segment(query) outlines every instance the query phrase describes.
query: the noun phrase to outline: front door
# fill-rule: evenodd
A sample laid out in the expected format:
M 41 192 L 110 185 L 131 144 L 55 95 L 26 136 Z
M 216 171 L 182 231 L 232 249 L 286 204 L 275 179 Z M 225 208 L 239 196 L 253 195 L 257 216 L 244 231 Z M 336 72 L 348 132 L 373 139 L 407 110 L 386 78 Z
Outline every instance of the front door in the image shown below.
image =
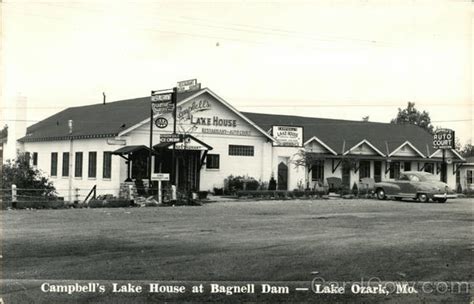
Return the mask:
M 382 170 L 382 162 L 380 161 L 374 161 L 374 178 L 375 182 L 381 182 Z
M 176 165 L 177 173 L 177 179 L 176 183 L 179 189 L 185 191 L 195 191 L 199 190 L 199 182 L 200 160 L 200 151 L 176 151 L 177 161 Z
M 350 189 L 350 170 L 351 172 L 350 166 L 349 164 L 344 162 L 342 165 L 342 184 L 343 188 L 348 189 Z
M 445 183 L 447 182 L 447 164 L 443 162 L 441 165 L 441 169 L 440 180 Z
M 279 163 L 278 168 L 278 190 L 287 190 L 288 188 L 288 167 L 283 161 Z

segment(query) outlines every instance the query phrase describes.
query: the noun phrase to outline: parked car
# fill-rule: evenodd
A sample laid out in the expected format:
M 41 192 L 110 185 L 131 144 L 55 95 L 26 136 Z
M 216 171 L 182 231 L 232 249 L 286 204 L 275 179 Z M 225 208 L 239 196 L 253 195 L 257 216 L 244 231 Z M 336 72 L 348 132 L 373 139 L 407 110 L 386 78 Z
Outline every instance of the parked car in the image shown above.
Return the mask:
M 375 183 L 375 192 L 378 199 L 393 198 L 400 200 L 404 198 L 416 199 L 422 202 L 428 202 L 430 199 L 436 202 L 445 203 L 448 198 L 455 198 L 456 196 L 455 192 L 445 183 L 440 181 L 435 175 L 426 172 L 408 171 L 400 174 L 399 178 L 395 180 L 386 181 Z

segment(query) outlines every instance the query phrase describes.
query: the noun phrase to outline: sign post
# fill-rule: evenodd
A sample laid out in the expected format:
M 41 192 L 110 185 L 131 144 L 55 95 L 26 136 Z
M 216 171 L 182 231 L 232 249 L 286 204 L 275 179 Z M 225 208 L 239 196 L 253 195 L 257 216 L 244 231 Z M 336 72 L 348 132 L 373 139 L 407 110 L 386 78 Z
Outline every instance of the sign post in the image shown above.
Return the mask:
M 158 203 L 161 204 L 162 202 L 162 181 L 168 181 L 170 180 L 170 176 L 169 173 L 153 173 L 151 176 L 151 180 L 156 181 L 158 181 Z

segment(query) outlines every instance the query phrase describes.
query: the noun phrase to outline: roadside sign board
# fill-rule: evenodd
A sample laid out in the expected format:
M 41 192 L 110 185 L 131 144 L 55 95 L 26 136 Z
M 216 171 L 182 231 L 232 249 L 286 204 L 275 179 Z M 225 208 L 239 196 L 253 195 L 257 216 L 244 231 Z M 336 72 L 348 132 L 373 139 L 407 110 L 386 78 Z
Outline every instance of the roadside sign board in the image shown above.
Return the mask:
M 151 97 L 151 101 L 154 102 L 170 102 L 172 99 L 172 93 L 163 93 L 165 94 L 161 94 L 153 95 Z
M 158 117 L 155 121 L 155 125 L 159 128 L 166 128 L 168 125 L 168 120 L 166 118 L 162 117 Z
M 173 104 L 170 102 L 153 102 L 152 105 L 152 109 L 154 114 L 159 114 L 161 115 L 172 112 L 174 108 Z
M 179 135 L 181 134 L 160 134 L 160 142 L 163 143 L 175 143 L 182 142 L 183 140 L 182 136 Z
M 152 173 L 151 176 L 151 180 L 154 181 L 169 181 L 170 179 L 170 174 L 168 173 Z
M 272 135 L 277 141 L 274 146 L 297 147 L 303 147 L 303 128 L 299 126 L 272 126 Z
M 455 133 L 453 130 L 449 129 L 438 129 L 433 136 L 433 148 L 436 149 L 454 149 L 455 147 Z
M 177 83 L 177 91 L 180 92 L 193 91 L 201 89 L 201 84 L 199 83 L 197 83 L 197 79 L 191 79 L 189 80 L 181 81 Z

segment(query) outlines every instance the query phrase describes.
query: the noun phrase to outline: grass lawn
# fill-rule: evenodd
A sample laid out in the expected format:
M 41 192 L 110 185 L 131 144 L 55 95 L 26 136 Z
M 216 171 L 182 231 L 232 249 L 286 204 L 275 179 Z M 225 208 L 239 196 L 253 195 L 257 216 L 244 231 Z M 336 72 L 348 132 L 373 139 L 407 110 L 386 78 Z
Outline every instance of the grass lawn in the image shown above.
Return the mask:
M 2 212 L 2 297 L 6 303 L 31 302 L 94 302 L 193 301 L 310 301 L 412 302 L 423 301 L 469 301 L 469 296 L 459 297 L 453 294 L 433 295 L 356 296 L 352 294 L 340 295 L 317 295 L 311 292 L 295 292 L 293 287 L 308 287 L 316 274 L 330 281 L 359 281 L 363 278 L 377 277 L 384 281 L 473 281 L 473 199 L 456 199 L 444 204 L 365 200 L 272 201 L 212 203 L 197 207 L 37 210 L 11 210 Z M 292 288 L 289 295 L 204 295 L 112 294 L 54 294 L 40 292 L 39 285 L 44 282 L 104 282 L 135 282 L 146 285 L 148 281 L 159 282 L 164 281 L 189 283 L 238 281 L 244 284 L 251 282 L 284 282 Z

